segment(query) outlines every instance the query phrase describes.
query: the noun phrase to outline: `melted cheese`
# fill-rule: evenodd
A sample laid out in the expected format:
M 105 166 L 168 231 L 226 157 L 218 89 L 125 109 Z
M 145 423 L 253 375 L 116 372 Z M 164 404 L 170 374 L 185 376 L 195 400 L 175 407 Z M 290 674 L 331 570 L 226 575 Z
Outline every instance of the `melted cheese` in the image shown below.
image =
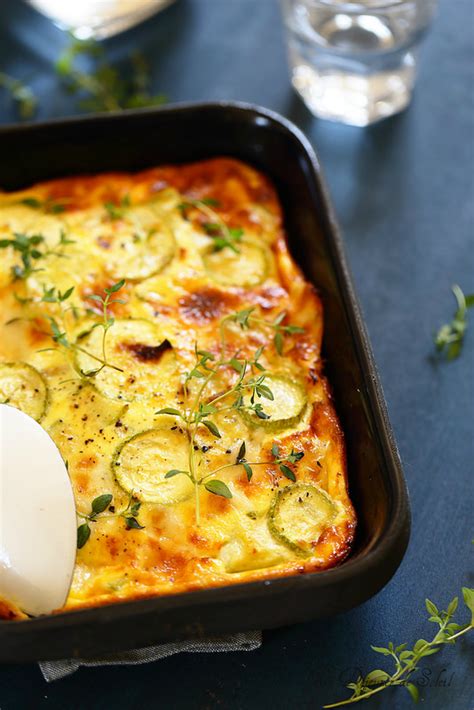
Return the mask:
M 143 502 L 138 516 L 143 529 L 126 530 L 123 518 L 104 515 L 91 524 L 91 538 L 78 552 L 73 582 L 65 608 L 69 609 L 156 594 L 163 594 L 323 569 L 336 565 L 349 553 L 356 519 L 348 496 L 344 443 L 321 364 L 322 308 L 315 290 L 307 283 L 289 255 L 276 193 L 265 177 L 244 164 L 226 158 L 187 166 L 155 168 L 136 175 L 112 174 L 58 180 L 0 196 L 0 239 L 12 239 L 14 234 L 40 234 L 51 253 L 33 264 L 39 268 L 26 279 L 12 280 L 12 266 L 21 265 L 21 254 L 10 247 L 0 249 L 0 363 L 26 363 L 37 370 L 48 385 L 47 407 L 40 424 L 52 435 L 68 465 L 78 512 L 87 513 L 94 497 L 111 492 L 116 512 L 126 507 L 129 497 L 113 471 L 117 453 L 128 439 L 152 428 L 160 432 L 154 446 L 170 442 L 165 458 L 185 466 L 179 433 L 181 423 L 168 415 L 155 413 L 163 407 L 182 407 L 184 373 L 194 366 L 194 346 L 217 354 L 219 347 L 219 322 L 228 314 L 253 306 L 259 317 L 270 320 L 286 310 L 287 321 L 305 330 L 287 338 L 283 357 L 274 349 L 272 332 L 264 328 L 227 327 L 227 351 L 251 358 L 256 349 L 263 346 L 262 364 L 281 381 L 298 382 L 308 400 L 302 416 L 290 413 L 286 429 L 259 426 L 255 419 L 228 409 L 214 417 L 221 439 L 203 427 L 198 428 L 196 460 L 202 472 L 235 462 L 241 442 L 245 440 L 247 461 L 270 461 L 272 444 L 287 454 L 293 449 L 305 455 L 292 468 L 299 483 L 316 485 L 330 497 L 338 513 L 304 557 L 271 533 L 267 515 L 278 491 L 291 484 L 274 463 L 255 467 L 250 482 L 241 466 L 228 467 L 219 474 L 234 496 L 228 500 L 199 488 L 201 519 L 196 525 L 193 485 L 170 502 Z M 79 378 L 76 371 L 97 369 L 98 361 L 76 351 L 74 359 L 50 338 L 51 317 L 63 325 L 68 339 L 100 357 L 101 340 L 95 301 L 88 299 L 123 277 L 127 281 L 112 309 L 116 322 L 107 333 L 109 358 L 123 371 L 105 369 L 93 377 Z M 209 198 L 219 201 L 218 213 L 228 226 L 242 228 L 245 247 L 239 254 L 212 252 L 213 241 L 203 228 L 199 214 L 183 215 L 182 201 Z M 52 285 L 63 293 L 73 286 L 73 295 L 61 306 L 40 300 Z M 173 347 L 159 357 L 155 347 L 165 340 Z M 3 602 L 0 615 L 20 616 Z M 113 219 L 105 204 L 114 203 L 119 211 Z M 151 467 L 140 472 L 141 479 L 155 475 Z M 21 203 L 26 198 L 40 201 L 40 207 Z M 63 212 L 47 209 L 51 204 L 63 204 Z M 62 233 L 70 243 L 57 247 Z M 220 392 L 217 384 L 210 386 L 209 394 Z

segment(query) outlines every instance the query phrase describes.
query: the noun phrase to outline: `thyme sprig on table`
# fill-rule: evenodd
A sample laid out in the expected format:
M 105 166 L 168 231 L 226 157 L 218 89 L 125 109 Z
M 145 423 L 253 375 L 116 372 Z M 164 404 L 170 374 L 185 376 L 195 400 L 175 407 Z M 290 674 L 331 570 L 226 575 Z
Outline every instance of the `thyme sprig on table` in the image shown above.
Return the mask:
M 88 111 L 106 112 L 164 104 L 166 97 L 152 94 L 149 89 L 150 81 L 149 69 L 143 56 L 137 53 L 132 56 L 129 68 L 130 79 L 124 79 L 124 72 L 119 70 L 107 61 L 104 46 L 93 40 L 79 40 L 73 37 L 71 42 L 56 62 L 56 71 L 68 92 L 80 96 L 79 107 Z M 77 61 L 81 58 L 85 59 L 93 68 L 89 71 L 85 71 L 77 67 Z
M 465 295 L 460 287 L 456 284 L 451 287 L 457 303 L 457 309 L 451 322 L 441 326 L 435 335 L 434 339 L 436 348 L 439 354 L 445 355 L 448 361 L 455 359 L 460 355 L 463 345 L 464 339 L 468 324 L 467 317 L 467 310 L 474 306 L 474 294 Z
M 373 670 L 364 677 L 360 676 L 346 686 L 353 691 L 352 695 L 345 700 L 323 706 L 327 708 L 333 708 L 355 703 L 369 698 L 391 687 L 401 686 L 405 688 L 416 703 L 419 698 L 418 687 L 409 680 L 418 668 L 418 664 L 421 659 L 439 652 L 442 646 L 448 644 L 453 644 L 462 636 L 474 630 L 474 589 L 468 588 L 462 588 L 464 602 L 471 613 L 471 618 L 468 624 L 460 624 L 452 621 L 458 606 L 457 596 L 450 602 L 446 610 L 439 610 L 435 604 L 428 599 L 425 600 L 426 608 L 430 616 L 428 620 L 438 626 L 438 630 L 430 641 L 420 638 L 410 650 L 405 642 L 395 647 L 391 641 L 387 647 L 381 647 L 371 646 L 374 651 L 393 660 L 395 667 L 393 674 L 381 669 Z
M 213 239 L 213 251 L 220 251 L 227 247 L 236 254 L 241 253 L 237 245 L 241 242 L 244 233 L 242 228 L 238 227 L 229 227 L 219 214 L 212 208 L 220 206 L 220 202 L 212 198 L 204 198 L 200 200 L 196 199 L 187 199 L 179 204 L 178 208 L 185 219 L 189 219 L 189 214 L 193 209 L 196 210 L 206 217 L 208 221 L 202 222 L 201 226 L 209 237 Z
M 98 495 L 92 502 L 89 513 L 83 513 L 76 511 L 78 516 L 85 521 L 77 528 L 77 548 L 80 549 L 86 544 L 91 534 L 91 523 L 95 523 L 100 518 L 123 518 L 127 529 L 145 529 L 138 520 L 141 502 L 132 495 L 129 500 L 127 506 L 122 510 L 117 513 L 112 505 L 113 495 L 109 493 Z M 108 508 L 109 512 L 105 513 Z
M 199 469 L 203 461 L 197 454 L 196 437 L 202 426 L 217 438 L 223 438 L 214 417 L 228 411 L 238 412 L 250 411 L 261 419 L 269 419 L 261 400 L 273 400 L 274 396 L 266 381 L 268 373 L 260 361 L 264 348 L 260 346 L 250 358 L 242 357 L 239 352 L 227 356 L 226 329 L 232 324 L 237 324 L 243 330 L 249 328 L 251 323 L 270 328 L 281 335 L 304 330 L 293 326 L 281 326 L 285 314 L 272 323 L 253 315 L 253 308 L 223 317 L 220 323 L 220 352 L 217 357 L 212 353 L 195 347 L 195 364 L 184 376 L 184 409 L 168 407 L 159 410 L 156 414 L 169 415 L 181 419 L 186 429 L 188 440 L 188 470 L 172 469 L 164 475 L 168 479 L 178 475 L 186 475 L 194 485 L 195 497 L 196 525 L 200 523 L 200 507 L 199 490 L 201 486 L 210 493 L 232 499 L 232 493 L 227 484 L 215 477 L 220 471 L 237 466 L 242 466 L 250 482 L 253 474 L 252 467 L 263 465 L 278 466 L 283 475 L 293 481 L 297 478 L 288 464 L 294 464 L 304 456 L 303 452 L 292 451 L 283 456 L 275 444 L 272 448 L 272 459 L 265 461 L 246 461 L 246 443 L 242 440 L 236 460 L 202 474 Z M 210 385 L 226 372 L 238 374 L 236 380 L 222 391 L 209 398 L 207 392 Z M 193 381 L 197 381 L 197 392 L 192 398 L 190 388 Z
M 15 103 L 20 119 L 25 120 L 32 118 L 35 114 L 38 102 L 37 98 L 30 87 L 21 81 L 0 70 L 0 87 L 9 93 Z

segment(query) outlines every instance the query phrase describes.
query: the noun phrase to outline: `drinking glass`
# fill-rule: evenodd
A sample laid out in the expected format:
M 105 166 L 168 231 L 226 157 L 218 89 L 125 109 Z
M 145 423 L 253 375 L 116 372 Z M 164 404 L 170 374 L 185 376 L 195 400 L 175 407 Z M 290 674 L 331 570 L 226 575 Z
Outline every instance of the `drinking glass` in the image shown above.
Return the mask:
M 432 21 L 436 8 L 436 0 L 281 0 L 287 35 L 288 52 L 293 86 L 313 113 L 320 117 L 360 126 L 364 126 L 403 110 L 410 102 L 415 82 L 418 50 L 423 36 Z

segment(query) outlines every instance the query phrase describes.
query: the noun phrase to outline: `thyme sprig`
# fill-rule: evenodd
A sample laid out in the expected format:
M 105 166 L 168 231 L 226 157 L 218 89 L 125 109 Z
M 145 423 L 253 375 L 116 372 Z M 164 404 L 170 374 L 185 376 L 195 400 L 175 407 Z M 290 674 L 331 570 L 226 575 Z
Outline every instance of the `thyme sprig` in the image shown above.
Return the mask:
M 220 471 L 241 465 L 245 472 L 249 482 L 253 476 L 253 471 L 252 467 L 269 465 L 278 466 L 284 476 L 293 482 L 297 481 L 294 471 L 285 464 L 290 463 L 295 463 L 303 458 L 305 452 L 299 451 L 299 452 L 292 449 L 290 454 L 281 455 L 279 448 L 276 444 L 273 444 L 271 449 L 272 459 L 263 461 L 253 461 L 249 462 L 245 457 L 246 451 L 246 442 L 242 441 L 237 455 L 235 461 L 221 466 L 213 470 L 201 477 L 200 484 L 204 484 L 209 491 L 206 483 L 207 479 L 213 476 Z M 166 473 L 165 478 L 173 477 L 169 474 L 176 475 L 174 471 Z M 231 498 L 232 494 L 224 496 Z M 178 473 L 185 473 L 182 470 Z
M 68 300 L 74 291 L 74 287 L 69 288 L 63 293 L 54 287 L 44 289 L 42 301 L 59 305 L 60 311 L 57 317 L 47 316 L 50 326 L 50 336 L 55 344 L 63 348 L 67 355 L 80 352 L 98 363 L 98 367 L 87 371 L 83 370 L 73 361 L 73 367 L 81 378 L 87 378 L 94 377 L 106 367 L 122 372 L 123 370 L 109 361 L 107 355 L 107 334 L 115 322 L 115 318 L 109 314 L 109 307 L 114 303 L 127 303 L 122 299 L 114 298 L 115 294 L 126 284 L 123 279 L 104 289 L 105 297 L 99 294 L 90 294 L 87 298 L 100 304 L 101 312 L 101 320 L 93 325 L 87 332 L 102 327 L 101 357 L 92 353 L 84 348 L 76 341 L 70 339 L 67 332 L 65 317 L 67 311 L 72 310 L 77 316 L 78 308 L 74 306 L 67 308 L 63 307 L 64 302 Z M 56 348 L 44 348 L 39 352 L 47 352 Z
M 268 329 L 273 330 L 274 334 L 273 341 L 276 349 L 279 355 L 283 355 L 283 350 L 284 336 L 291 334 L 300 334 L 304 332 L 304 328 L 294 325 L 288 324 L 284 325 L 283 323 L 287 315 L 285 311 L 280 312 L 273 321 L 267 321 L 255 315 L 255 308 L 251 307 L 240 311 L 233 315 L 233 320 L 240 326 L 242 330 L 248 330 L 253 324 Z
M 110 366 L 107 361 L 106 348 L 106 341 L 108 332 L 115 322 L 115 318 L 109 314 L 108 310 L 110 305 L 115 303 L 122 304 L 126 304 L 125 300 L 112 297 L 125 285 L 125 280 L 123 279 L 114 284 L 110 287 L 104 289 L 105 295 L 105 299 L 102 295 L 94 294 L 88 296 L 89 299 L 99 303 L 102 311 L 102 321 L 93 325 L 91 329 L 102 328 L 103 332 L 101 349 L 103 362 L 99 368 L 83 373 L 86 376 L 96 376 L 105 366 Z M 116 369 L 121 370 L 113 366 Z
M 457 308 L 451 322 L 441 326 L 435 335 L 434 340 L 437 352 L 445 356 L 448 361 L 456 359 L 461 353 L 468 324 L 467 317 L 467 310 L 474 306 L 474 294 L 465 295 L 459 285 L 456 284 L 451 287 L 457 303 Z
M 207 235 L 213 239 L 213 251 L 220 251 L 227 247 L 235 253 L 240 253 L 240 249 L 236 245 L 241 242 L 244 233 L 242 228 L 229 227 L 219 214 L 212 208 L 221 206 L 219 202 L 212 198 L 203 198 L 202 200 L 194 199 L 188 199 L 179 204 L 178 208 L 185 219 L 188 219 L 189 212 L 193 209 L 197 210 L 209 220 L 201 223 L 201 225 Z
M 44 237 L 38 233 L 30 236 L 20 233 L 14 233 L 14 238 L 0 239 L 0 248 L 6 248 L 11 247 L 15 251 L 19 252 L 22 263 L 22 266 L 16 265 L 12 267 L 13 280 L 26 279 L 32 274 L 40 270 L 34 267 L 34 262 L 43 257 L 43 252 L 37 247 L 44 242 Z
M 87 111 L 107 112 L 163 104 L 167 99 L 162 95 L 152 95 L 149 90 L 150 80 L 149 69 L 143 56 L 137 53 L 132 56 L 129 69 L 132 75 L 130 80 L 124 79 L 124 72 L 120 71 L 108 62 L 102 45 L 93 40 L 79 40 L 73 37 L 71 42 L 56 62 L 56 71 L 69 94 L 80 95 L 79 107 Z M 77 67 L 77 63 L 83 57 L 92 67 L 92 71 L 84 71 Z
M 419 639 L 410 650 L 406 643 L 396 646 L 391 642 L 385 647 L 371 646 L 375 652 L 392 659 L 396 667 L 392 674 L 382 669 L 373 670 L 364 677 L 359 676 L 356 681 L 350 683 L 346 686 L 354 692 L 346 700 L 323 706 L 327 708 L 334 708 L 362 701 L 391 687 L 401 686 L 405 688 L 416 703 L 419 698 L 418 686 L 408 680 L 418 668 L 418 664 L 421 659 L 439 652 L 442 646 L 448 644 L 453 644 L 461 637 L 474 629 L 474 589 L 468 588 L 462 588 L 464 602 L 471 613 L 470 623 L 464 625 L 451 621 L 459 605 L 457 596 L 450 602 L 446 610 L 439 610 L 433 602 L 426 598 L 425 603 L 429 616 L 429 621 L 438 625 L 438 630 L 431 640 Z
M 20 119 L 25 120 L 32 118 L 36 111 L 38 100 L 31 88 L 18 79 L 0 71 L 0 87 L 6 90 L 10 95 L 15 103 Z
M 69 238 L 62 229 L 58 241 L 52 248 L 45 247 L 45 239 L 43 235 L 39 234 L 27 235 L 27 234 L 15 232 L 12 238 L 0 239 L 0 249 L 10 247 L 20 254 L 22 265 L 16 265 L 12 267 L 12 275 L 14 280 L 25 280 L 34 273 L 43 270 L 40 268 L 36 268 L 35 265 L 38 261 L 52 255 L 65 257 L 64 247 L 75 242 Z
M 260 346 L 250 358 L 242 357 L 238 351 L 229 358 L 227 354 L 226 329 L 233 323 L 237 323 L 243 329 L 250 328 L 253 308 L 224 316 L 220 323 L 220 353 L 217 357 L 211 352 L 195 347 L 195 364 L 184 376 L 184 405 L 182 409 L 167 406 L 155 413 L 177 417 L 184 423 L 188 438 L 188 466 L 186 470 L 172 469 L 164 475 L 168 479 L 178 475 L 186 475 L 194 485 L 195 497 L 196 525 L 200 523 L 200 503 L 199 490 L 202 485 L 209 493 L 232 499 L 232 493 L 226 483 L 214 477 L 222 470 L 241 465 L 250 481 L 253 475 L 252 466 L 274 465 L 279 467 L 282 474 L 293 481 L 297 478 L 288 464 L 295 464 L 305 454 L 291 450 L 290 454 L 282 455 L 275 444 L 272 448 L 272 458 L 267 461 L 246 461 L 246 442 L 242 441 L 236 460 L 205 473 L 199 471 L 204 459 L 197 454 L 196 437 L 200 428 L 205 427 L 215 438 L 223 438 L 215 420 L 216 416 L 227 411 L 252 411 L 258 418 L 269 419 L 261 400 L 274 400 L 273 392 L 265 381 L 268 373 L 260 361 L 264 348 Z M 237 373 L 235 381 L 220 392 L 209 398 L 206 391 L 223 373 Z M 281 326 L 282 318 L 270 323 L 254 316 L 254 322 L 284 335 L 303 330 L 292 326 Z M 190 392 L 191 384 L 197 381 L 197 393 L 192 397 Z
M 59 202 L 50 198 L 46 198 L 45 200 L 41 200 L 35 197 L 25 197 L 19 201 L 19 204 L 22 204 L 31 208 L 41 210 L 47 213 L 54 214 L 59 214 L 65 211 L 67 205 L 63 202 Z
M 86 544 L 90 537 L 91 533 L 91 523 L 95 523 L 98 519 L 109 518 L 124 518 L 126 530 L 135 529 L 145 529 L 138 520 L 141 502 L 131 495 L 127 505 L 123 510 L 116 512 L 114 506 L 111 505 L 113 500 L 113 495 L 109 493 L 99 495 L 99 496 L 93 499 L 89 513 L 77 512 L 78 517 L 82 518 L 85 522 L 80 525 L 77 530 L 77 548 L 80 549 Z M 105 513 L 108 508 L 109 513 Z
M 113 221 L 123 218 L 127 209 L 129 208 L 131 203 L 129 194 L 127 194 L 121 199 L 119 205 L 111 202 L 105 202 L 104 207 L 108 214 L 109 219 Z

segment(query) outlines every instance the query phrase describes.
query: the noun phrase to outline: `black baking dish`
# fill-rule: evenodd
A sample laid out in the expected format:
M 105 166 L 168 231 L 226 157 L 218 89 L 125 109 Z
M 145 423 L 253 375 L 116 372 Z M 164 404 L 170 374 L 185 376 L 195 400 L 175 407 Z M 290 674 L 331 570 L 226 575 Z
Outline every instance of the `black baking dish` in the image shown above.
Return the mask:
M 334 614 L 356 606 L 378 592 L 391 578 L 401 561 L 409 538 L 410 516 L 407 492 L 380 385 L 337 226 L 315 153 L 302 134 L 289 122 L 264 108 L 232 103 L 188 105 L 0 128 L 0 187 L 5 190 L 18 189 L 48 178 L 113 170 L 133 171 L 164 163 L 182 163 L 223 155 L 234 156 L 259 168 L 274 181 L 283 205 L 290 248 L 295 258 L 321 294 L 325 310 L 324 354 L 337 408 L 346 435 L 350 492 L 358 517 L 357 536 L 351 557 L 339 567 L 323 572 L 123 603 L 18 622 L 0 621 L 0 661 L 13 662 L 90 656 L 132 647 L 143 647 L 160 641 L 244 630 L 270 628 Z

